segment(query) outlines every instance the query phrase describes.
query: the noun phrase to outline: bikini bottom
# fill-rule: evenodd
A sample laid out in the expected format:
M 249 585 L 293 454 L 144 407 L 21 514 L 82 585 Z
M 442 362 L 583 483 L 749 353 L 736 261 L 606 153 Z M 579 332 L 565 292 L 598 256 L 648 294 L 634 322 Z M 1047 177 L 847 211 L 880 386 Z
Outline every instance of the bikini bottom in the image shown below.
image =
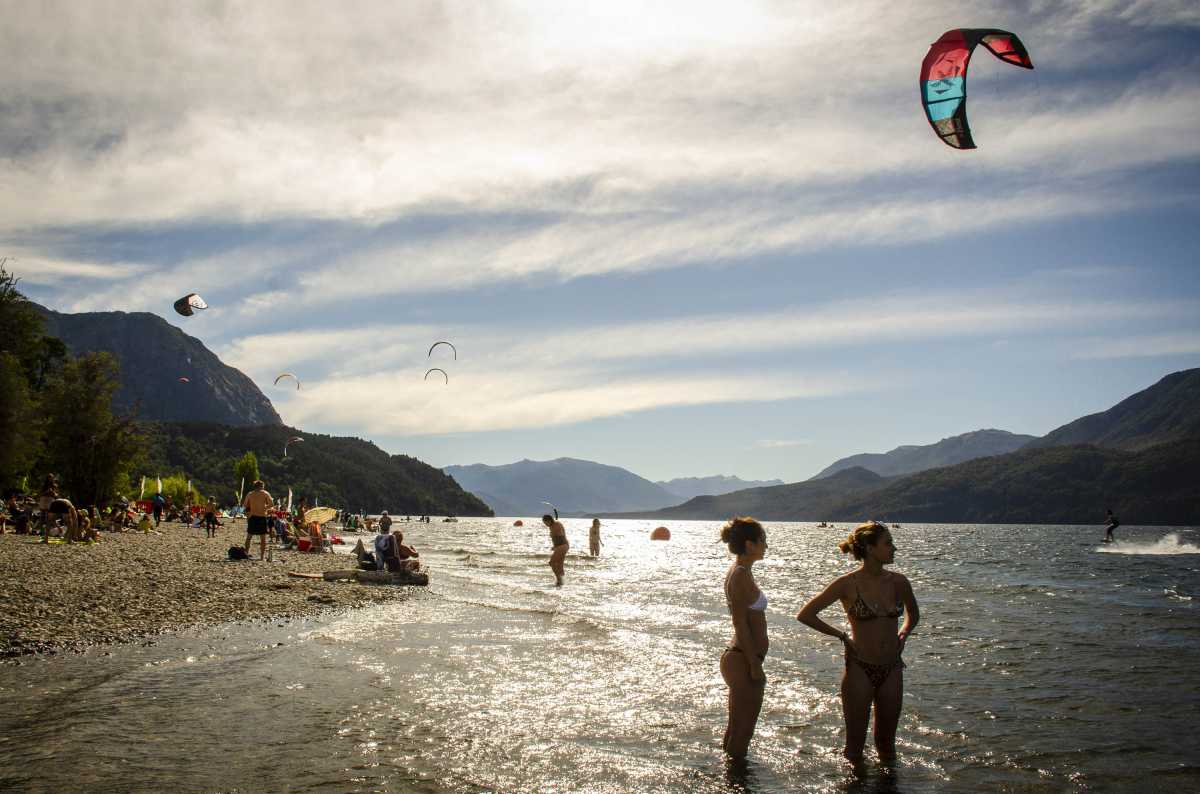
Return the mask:
M 859 666 L 867 676 L 875 690 L 884 684 L 894 670 L 904 670 L 906 666 L 902 659 L 898 659 L 893 662 L 885 664 L 877 664 L 866 662 L 854 656 L 847 655 L 846 660 L 847 669 L 853 663 Z

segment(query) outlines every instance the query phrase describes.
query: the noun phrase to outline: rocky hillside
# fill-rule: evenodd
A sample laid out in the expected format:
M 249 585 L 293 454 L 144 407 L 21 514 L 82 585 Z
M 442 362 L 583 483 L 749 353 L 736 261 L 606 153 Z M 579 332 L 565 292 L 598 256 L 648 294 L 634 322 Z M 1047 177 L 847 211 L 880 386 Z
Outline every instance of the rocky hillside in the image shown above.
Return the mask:
M 1200 369 L 1190 369 L 1168 375 L 1152 386 L 1131 396 L 1105 411 L 1083 417 L 1067 424 L 1030 443 L 1030 448 L 1085 444 L 1133 450 L 1143 449 L 1166 442 L 1200 437 Z
M 282 425 L 281 419 L 267 398 L 249 378 L 238 370 L 223 363 L 201 342 L 151 313 L 102 312 L 66 314 L 37 307 L 46 319 L 46 334 L 60 338 L 74 355 L 94 350 L 111 352 L 120 362 L 122 387 L 114 397 L 114 408 L 119 411 L 136 410 L 137 418 L 144 421 L 203 421 L 234 425 Z
M 811 479 L 820 479 L 852 467 L 862 467 L 885 477 L 903 475 L 934 468 L 952 465 L 976 458 L 1005 454 L 1016 450 L 1035 440 L 1034 436 L 1017 434 L 995 429 L 983 429 L 943 439 L 935 444 L 925 445 L 904 445 L 885 453 L 862 453 L 838 460 L 816 475 Z

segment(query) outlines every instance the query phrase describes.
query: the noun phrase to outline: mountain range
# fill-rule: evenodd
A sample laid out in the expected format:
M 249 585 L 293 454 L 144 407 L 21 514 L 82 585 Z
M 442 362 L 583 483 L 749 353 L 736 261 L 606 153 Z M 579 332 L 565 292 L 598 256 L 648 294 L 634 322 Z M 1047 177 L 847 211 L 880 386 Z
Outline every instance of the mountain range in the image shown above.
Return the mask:
M 705 477 L 692 477 L 678 478 L 667 481 L 657 481 L 658 485 L 675 497 L 677 501 L 685 500 L 704 495 L 719 495 L 739 490 L 785 484 L 783 480 L 743 480 L 737 476 L 716 475 Z
M 446 466 L 443 470 L 460 485 L 486 502 L 498 515 L 525 516 L 550 512 L 544 501 L 550 501 L 562 514 L 589 514 L 598 512 L 650 510 L 677 503 L 680 499 L 659 485 L 619 467 L 571 458 L 559 458 L 551 461 L 522 460 L 508 465 L 490 466 L 482 464 Z
M 852 467 L 862 467 L 885 477 L 896 476 L 959 463 L 977 458 L 1009 453 L 1021 448 L 1038 438 L 1030 435 L 1023 435 L 995 429 L 983 429 L 943 439 L 937 443 L 923 446 L 909 445 L 900 446 L 886 453 L 865 453 L 839 459 L 811 479 L 820 479 Z
M 1194 474 L 1200 466 L 1200 368 L 1174 373 L 1105 411 L 1069 423 L 1015 451 L 885 479 L 860 466 L 804 482 L 700 498 L 663 510 L 638 515 L 654 518 L 717 519 L 737 514 L 750 514 L 765 520 L 821 520 L 858 521 L 868 518 L 925 522 L 1098 523 L 1109 506 L 1127 523 L 1183 525 L 1200 524 L 1200 482 Z

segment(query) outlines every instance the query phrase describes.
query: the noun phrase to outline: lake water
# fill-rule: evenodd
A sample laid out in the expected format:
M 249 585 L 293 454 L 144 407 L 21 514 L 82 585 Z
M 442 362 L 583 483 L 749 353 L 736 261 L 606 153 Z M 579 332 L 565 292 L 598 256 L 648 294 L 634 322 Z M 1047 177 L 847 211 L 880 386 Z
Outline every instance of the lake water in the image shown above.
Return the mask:
M 431 586 L 406 602 L 282 624 L 232 626 L 0 668 L 0 788 L 24 790 L 155 791 L 681 792 L 886 791 L 1200 791 L 1200 530 L 1120 527 L 1117 544 L 1101 545 L 1102 527 L 906 525 L 896 531 L 896 569 L 911 578 L 923 618 L 906 651 L 906 698 L 894 772 L 873 765 L 858 776 L 844 764 L 838 684 L 842 665 L 839 643 L 798 625 L 794 616 L 805 600 L 852 565 L 835 547 L 845 532 L 806 524 L 769 524 L 770 554 L 754 571 L 770 602 L 766 701 L 745 775 L 728 773 L 719 750 L 726 701 L 717 661 L 731 634 L 721 587 L 729 557 L 716 541 L 718 522 L 671 522 L 672 541 L 651 543 L 646 521 L 605 521 L 603 557 L 586 558 L 586 520 L 566 520 L 572 546 L 565 588 L 552 587 L 546 529 L 493 519 L 403 527 L 431 570 Z M 844 620 L 837 605 L 824 615 L 837 625 Z

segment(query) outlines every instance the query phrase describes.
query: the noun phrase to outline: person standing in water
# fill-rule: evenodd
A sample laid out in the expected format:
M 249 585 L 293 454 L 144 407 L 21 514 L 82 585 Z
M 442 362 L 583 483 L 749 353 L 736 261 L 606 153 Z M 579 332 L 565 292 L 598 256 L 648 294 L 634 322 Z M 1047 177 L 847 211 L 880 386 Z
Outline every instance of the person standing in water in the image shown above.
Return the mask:
M 1114 539 L 1114 530 L 1120 526 L 1120 522 L 1114 514 L 1110 507 L 1106 512 L 1106 520 L 1107 524 L 1106 531 L 1105 542 L 1112 542 Z
M 720 539 L 736 557 L 725 575 L 724 593 L 732 624 L 733 638 L 720 657 L 720 670 L 728 689 L 728 719 L 722 742 L 722 749 L 735 761 L 744 761 L 761 711 L 766 681 L 762 666 L 769 647 L 766 620 L 767 599 L 752 577 L 751 568 L 756 561 L 763 559 L 767 549 L 766 533 L 760 523 L 750 517 L 734 517 L 721 529 Z
M 553 517 L 549 514 L 543 515 L 542 521 L 549 529 L 552 548 L 549 564 L 556 578 L 556 586 L 562 586 L 564 574 L 564 560 L 569 548 L 564 525 L 558 519 L 558 514 L 556 508 Z
M 600 538 L 600 532 L 601 524 L 599 520 L 594 518 L 589 531 L 589 548 L 591 556 L 596 557 L 600 555 L 600 548 L 602 544 Z
M 861 762 L 872 704 L 875 711 L 874 742 L 880 761 L 891 762 L 895 756 L 895 736 L 902 704 L 904 663 L 901 656 L 907 639 L 919 621 L 919 609 L 909 581 L 903 575 L 884 570 L 883 566 L 894 562 L 895 546 L 886 525 L 871 521 L 858 526 L 838 547 L 862 563 L 859 569 L 836 579 L 821 593 L 808 602 L 796 616 L 799 621 L 824 634 L 840 639 L 845 649 L 845 665 L 841 688 L 843 712 L 846 725 L 845 757 L 853 763 Z M 840 599 L 853 631 L 851 636 L 821 620 L 819 613 Z
M 252 537 L 256 535 L 260 538 L 260 560 L 265 560 L 266 555 L 267 535 L 269 528 L 269 511 L 275 506 L 270 494 L 266 491 L 264 481 L 256 480 L 253 484 L 252 489 L 245 497 L 243 505 L 247 513 L 247 533 L 243 549 L 249 554 Z

